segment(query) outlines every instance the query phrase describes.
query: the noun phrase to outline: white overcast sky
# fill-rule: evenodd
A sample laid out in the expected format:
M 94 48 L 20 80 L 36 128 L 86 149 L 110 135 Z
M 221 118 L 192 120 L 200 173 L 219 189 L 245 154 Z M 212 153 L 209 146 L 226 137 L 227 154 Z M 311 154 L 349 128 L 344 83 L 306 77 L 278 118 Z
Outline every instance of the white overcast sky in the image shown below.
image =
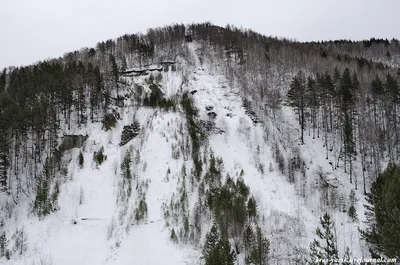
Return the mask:
M 92 0 L 0 0 L 0 69 L 12 65 L 21 66 L 52 57 L 57 57 L 79 48 L 93 46 L 99 41 L 117 37 L 127 33 L 145 32 L 148 28 L 177 23 L 185 23 L 210 21 L 215 24 L 223 26 L 229 23 L 239 27 L 249 28 L 266 35 L 281 36 L 302 41 L 336 39 L 363 39 L 372 37 L 400 39 L 400 0 L 394 0 L 240 0 Z

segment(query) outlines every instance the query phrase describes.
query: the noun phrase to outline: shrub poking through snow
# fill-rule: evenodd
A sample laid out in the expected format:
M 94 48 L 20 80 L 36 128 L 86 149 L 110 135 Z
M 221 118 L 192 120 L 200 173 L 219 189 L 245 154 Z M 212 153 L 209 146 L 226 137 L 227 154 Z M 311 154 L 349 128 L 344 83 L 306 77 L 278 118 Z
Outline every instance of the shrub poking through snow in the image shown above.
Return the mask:
M 78 158 L 78 163 L 80 168 L 82 169 L 84 164 L 84 157 L 82 152 L 80 151 Z
M 115 127 L 115 126 L 117 122 L 117 118 L 115 114 L 111 113 L 107 114 L 105 114 L 103 119 L 102 122 L 102 128 L 106 131 L 111 130 L 111 128 Z
M 97 167 L 103 163 L 106 159 L 107 158 L 104 154 L 104 147 L 101 147 L 99 151 L 95 152 L 97 151 L 94 152 L 93 158 L 95 162 Z

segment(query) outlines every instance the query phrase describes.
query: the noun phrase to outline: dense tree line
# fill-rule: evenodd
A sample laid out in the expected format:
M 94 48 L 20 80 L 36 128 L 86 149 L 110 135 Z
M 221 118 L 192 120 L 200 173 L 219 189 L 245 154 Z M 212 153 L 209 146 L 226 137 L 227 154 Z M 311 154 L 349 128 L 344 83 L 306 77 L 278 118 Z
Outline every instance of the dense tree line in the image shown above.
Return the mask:
M 399 40 L 395 39 L 389 40 L 387 39 L 371 38 L 372 39 L 359 41 L 345 40 L 324 41 L 320 42 L 313 42 L 307 43 L 308 45 L 318 47 L 327 54 L 336 54 L 337 57 L 343 54 L 347 55 L 349 58 L 352 57 L 360 63 L 359 65 L 362 66 L 366 65 L 367 67 L 373 60 L 384 61 L 390 61 L 393 55 L 399 54 L 400 44 Z M 384 67 L 383 63 L 381 67 Z
M 58 134 L 62 125 L 59 121 L 64 120 L 69 130 L 72 126 L 84 126 L 89 118 L 93 121 L 98 115 L 102 115 L 101 107 L 103 106 L 104 98 L 103 78 L 98 66 L 94 66 L 90 63 L 85 67 L 81 61 L 71 61 L 62 63 L 55 61 L 43 62 L 33 66 L 17 68 L 10 68 L 2 73 L 1 82 L 2 92 L 0 97 L 1 105 L 0 117 L 1 122 L 0 131 L 1 144 L 0 149 L 0 176 L 2 189 L 9 192 L 16 191 L 16 199 L 21 192 L 28 193 L 35 179 L 39 177 L 40 170 L 39 166 L 46 157 L 55 156 L 58 146 Z M 31 163 L 31 169 L 23 174 L 24 170 Z M 25 176 L 29 180 L 22 181 L 18 176 Z
M 304 132 L 308 129 L 309 135 L 315 138 L 323 137 L 327 160 L 333 154 L 336 159 L 336 167 L 342 160 L 345 171 L 349 173 L 350 181 L 357 187 L 357 179 L 354 181 L 354 165 L 358 154 L 361 159 L 357 160 L 362 170 L 362 182 L 364 193 L 367 188 L 381 171 L 380 164 L 383 160 L 383 154 L 387 154 L 389 161 L 396 162 L 399 158 L 399 129 L 398 125 L 399 85 L 393 75 L 387 74 L 383 81 L 378 75 L 371 82 L 369 86 L 370 91 L 367 95 L 362 93 L 359 80 L 356 72 L 351 73 L 347 67 L 342 74 L 335 68 L 332 74 L 326 72 L 322 74 L 318 73 L 305 77 L 304 73 L 300 72 L 293 78 L 288 93 L 289 104 L 294 107 L 297 113 L 301 133 L 299 142 L 304 143 Z

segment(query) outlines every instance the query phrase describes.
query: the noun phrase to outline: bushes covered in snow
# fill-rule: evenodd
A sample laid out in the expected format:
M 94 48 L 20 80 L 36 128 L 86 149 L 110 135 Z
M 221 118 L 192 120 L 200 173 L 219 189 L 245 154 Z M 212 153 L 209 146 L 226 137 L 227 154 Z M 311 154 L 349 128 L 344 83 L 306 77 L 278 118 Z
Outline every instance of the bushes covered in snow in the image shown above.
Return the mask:
M 105 114 L 102 121 L 102 125 L 104 130 L 107 131 L 114 127 L 115 127 L 116 123 L 117 123 L 117 119 L 119 115 L 118 115 L 114 113 L 109 113 Z

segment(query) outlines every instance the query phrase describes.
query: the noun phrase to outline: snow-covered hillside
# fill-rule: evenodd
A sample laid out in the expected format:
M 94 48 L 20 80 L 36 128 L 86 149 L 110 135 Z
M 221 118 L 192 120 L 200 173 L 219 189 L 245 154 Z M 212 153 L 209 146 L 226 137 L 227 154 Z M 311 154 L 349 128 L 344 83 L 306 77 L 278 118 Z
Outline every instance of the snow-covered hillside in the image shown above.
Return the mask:
M 176 222 L 165 217 L 165 210 L 178 196 L 182 185 L 187 186 L 188 217 L 193 224 L 195 204 L 199 196 L 198 187 L 189 177 L 194 166 L 192 158 L 184 155 L 189 138 L 185 113 L 180 106 L 175 112 L 136 105 L 134 85 L 140 85 L 151 92 L 145 75 L 120 77 L 126 86 L 120 90 L 130 95 L 121 107 L 113 107 L 120 116 L 115 127 L 108 131 L 104 131 L 100 122 L 88 123 L 86 127 L 68 129 L 66 125 L 62 125 L 62 134 L 85 134 L 89 136 L 81 149 L 75 148 L 66 152 L 62 160 L 68 171 L 62 178 L 58 203 L 59 209 L 42 219 L 32 214 L 28 199 L 9 210 L 10 218 L 5 218 L 4 230 L 10 236 L 9 245 L 12 249 L 16 239 L 11 237 L 17 229 L 23 228 L 26 234 L 26 251 L 21 255 L 14 254 L 10 260 L 2 259 L 5 264 L 103 265 L 136 264 L 202 264 L 201 253 L 206 233 L 212 225 L 212 219 L 206 215 L 201 219 L 203 228 L 197 244 L 171 241 L 171 230 L 179 231 L 185 225 L 180 216 Z M 361 200 L 355 205 L 361 221 L 351 222 L 346 212 L 335 210 L 347 202 L 352 186 L 341 168 L 334 170 L 332 164 L 336 161 L 325 158 L 326 152 L 322 138 L 305 137 L 305 145 L 299 145 L 298 123 L 295 112 L 289 107 L 283 106 L 273 114 L 266 111 L 261 121 L 243 105 L 244 96 L 240 90 L 240 84 L 230 82 L 222 70 L 208 65 L 202 61 L 198 49 L 200 43 L 182 43 L 190 55 L 177 59 L 176 71 L 161 72 L 160 90 L 166 98 L 181 97 L 186 91 L 199 111 L 196 118 L 211 129 L 207 133 L 207 144 L 201 147 L 201 157 L 212 153 L 223 160 L 222 179 L 229 175 L 234 180 L 242 178 L 257 202 L 260 226 L 270 242 L 269 264 L 296 264 L 294 260 L 308 257 L 309 243 L 316 237 L 315 230 L 324 211 L 330 212 L 334 219 L 339 252 L 343 255 L 347 245 L 355 258 L 367 255 L 366 249 L 360 241 L 357 229 L 363 219 L 362 196 L 357 190 L 355 195 Z M 282 173 L 277 162 L 279 155 L 299 161 L 304 171 L 294 169 L 291 177 Z M 125 145 L 120 146 L 121 135 L 125 125 L 131 124 L 136 119 L 140 124 L 140 133 Z M 132 172 L 131 194 L 127 195 L 127 188 L 121 167 L 126 153 L 130 157 Z M 142 199 L 146 201 L 147 213 L 141 222 L 136 220 L 135 215 Z M 104 146 L 105 161 L 99 166 L 93 161 L 93 153 L 98 151 Z M 83 168 L 78 164 L 79 151 L 84 155 Z M 238 254 L 238 264 L 243 264 L 243 254 Z

